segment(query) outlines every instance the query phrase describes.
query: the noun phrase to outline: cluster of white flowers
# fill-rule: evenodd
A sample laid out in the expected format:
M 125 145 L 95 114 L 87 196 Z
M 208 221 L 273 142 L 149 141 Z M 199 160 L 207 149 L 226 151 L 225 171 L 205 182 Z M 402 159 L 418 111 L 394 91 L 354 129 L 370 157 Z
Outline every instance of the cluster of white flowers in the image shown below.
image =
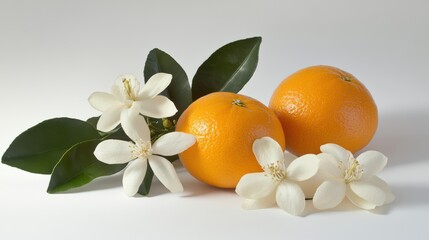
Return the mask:
M 112 93 L 96 92 L 89 97 L 89 103 L 96 109 L 103 112 L 97 124 L 97 129 L 104 132 L 108 132 L 114 129 L 120 124 L 127 135 L 133 142 L 112 139 L 101 142 L 95 149 L 94 154 L 98 160 L 108 164 L 121 164 L 128 163 L 123 176 L 123 185 L 125 192 L 128 196 L 132 196 L 136 194 L 145 177 L 148 163 L 155 174 L 163 185 L 172 192 L 178 192 L 183 191 L 183 187 L 176 173 L 173 165 L 166 159 L 161 156 L 171 156 L 179 153 L 185 150 L 194 144 L 196 140 L 194 136 L 190 134 L 178 132 L 171 132 L 162 136 L 152 144 L 151 139 L 150 130 L 143 116 L 158 118 L 164 118 L 173 116 L 177 111 L 173 102 L 166 97 L 158 95 L 171 83 L 172 75 L 163 73 L 159 73 L 152 76 L 140 90 L 140 82 L 132 75 L 124 75 L 119 77 L 112 89 Z
M 386 166 L 387 159 L 382 153 L 375 151 L 364 152 L 355 159 L 351 152 L 336 144 L 326 144 L 321 146 L 321 153 L 317 155 L 310 154 L 304 155 L 298 158 L 287 152 L 283 153 L 279 144 L 269 137 L 265 137 L 255 141 L 253 145 L 253 151 L 264 172 L 246 174 L 240 180 L 236 189 L 237 194 L 244 198 L 243 209 L 254 209 L 270 207 L 276 203 L 281 208 L 292 215 L 300 215 L 305 209 L 305 194 L 298 183 L 309 179 L 318 174 L 322 174 L 327 177 L 314 193 L 313 202 L 314 207 L 318 209 L 329 209 L 338 206 L 346 197 L 355 205 L 364 209 L 370 210 L 393 201 L 394 197 L 386 183 L 375 175 Z

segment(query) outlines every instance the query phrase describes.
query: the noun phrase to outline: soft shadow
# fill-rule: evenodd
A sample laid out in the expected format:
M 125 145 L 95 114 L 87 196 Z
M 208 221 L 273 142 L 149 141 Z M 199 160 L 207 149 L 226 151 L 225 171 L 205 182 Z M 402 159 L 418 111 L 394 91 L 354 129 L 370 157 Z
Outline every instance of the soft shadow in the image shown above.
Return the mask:
M 203 183 L 193 177 L 188 173 L 186 171 L 183 166 L 178 165 L 180 166 L 176 166 L 176 171 L 182 184 L 184 188 L 184 192 L 179 194 L 182 197 L 192 197 L 205 195 L 212 194 L 219 194 L 219 192 L 234 193 L 234 189 L 226 189 L 216 188 Z M 154 176 L 151 187 L 149 195 L 147 197 L 152 197 L 159 196 L 165 194 L 170 194 L 170 191 Z M 136 195 L 139 197 L 145 197 L 145 196 Z
M 343 200 L 338 206 L 332 209 L 323 210 L 315 209 L 311 200 L 306 200 L 306 206 L 302 216 L 308 216 L 313 214 L 317 214 L 323 212 L 327 212 L 325 213 L 332 212 L 343 212 L 347 211 L 348 212 L 359 211 L 363 210 L 354 205 L 349 201 L 346 199 Z
M 228 193 L 234 193 L 234 189 L 225 189 L 213 187 L 206 184 L 202 183 L 195 179 L 191 179 L 191 180 L 184 182 L 185 192 L 182 196 L 183 197 L 191 197 L 202 196 L 211 194 Z
M 235 194 L 234 189 L 227 189 L 217 188 L 206 184 L 196 179 L 187 173 L 183 173 L 187 175 L 186 177 L 182 178 L 181 177 L 182 181 L 185 191 L 181 197 L 193 197 L 206 195 L 213 194 L 226 193 Z
M 152 179 L 152 184 L 148 195 L 146 196 L 148 197 L 152 197 L 162 195 L 170 192 L 169 191 L 154 175 L 153 181 Z M 140 196 L 145 197 L 145 196 L 140 195 Z
M 429 135 L 429 112 L 420 111 L 422 112 L 407 112 L 381 115 L 379 118 L 379 127 L 375 136 L 370 144 L 364 149 L 373 149 L 386 154 L 389 159 L 389 166 L 395 166 L 403 164 L 408 164 L 413 162 L 424 161 L 428 159 L 429 147 L 428 143 Z
M 399 208 L 414 208 L 419 207 L 423 205 L 429 205 L 429 185 L 424 186 L 424 185 L 408 185 L 396 185 L 390 186 L 391 189 L 396 198 L 391 204 L 394 208 L 398 207 Z

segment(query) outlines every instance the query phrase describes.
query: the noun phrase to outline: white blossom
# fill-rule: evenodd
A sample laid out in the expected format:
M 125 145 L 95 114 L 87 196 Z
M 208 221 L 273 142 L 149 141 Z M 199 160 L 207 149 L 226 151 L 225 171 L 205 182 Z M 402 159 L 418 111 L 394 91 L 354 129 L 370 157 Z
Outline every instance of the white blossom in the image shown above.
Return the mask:
M 368 151 L 363 153 L 356 158 L 354 158 L 351 152 L 336 144 L 326 144 L 321 146 L 322 153 L 318 155 L 320 159 L 320 164 L 321 170 L 327 173 L 331 177 L 319 186 L 314 195 L 313 202 L 315 208 L 322 209 L 327 209 L 336 207 L 346 197 L 355 205 L 361 208 L 369 210 L 382 205 L 392 202 L 394 197 L 387 184 L 375 175 L 384 168 L 387 162 L 387 157 L 381 153 L 376 151 Z
M 150 165 L 155 175 L 166 188 L 173 192 L 179 192 L 183 191 L 183 187 L 172 164 L 162 156 L 171 156 L 179 153 L 185 150 L 194 144 L 196 140 L 194 136 L 190 134 L 179 132 L 171 132 L 162 136 L 151 145 L 150 131 L 143 117 L 132 118 L 124 117 L 125 121 L 122 124 L 123 129 L 132 141 L 112 140 L 106 140 L 100 143 L 95 149 L 94 154 L 98 160 L 108 164 L 119 164 L 128 163 L 123 176 L 123 185 L 125 192 L 128 196 L 132 196 L 136 194 L 145 177 L 148 164 Z M 121 114 L 128 114 L 126 111 Z
M 163 73 L 157 73 L 150 78 L 147 83 L 145 83 L 140 90 L 140 83 L 134 76 L 129 74 L 120 76 L 112 88 L 112 93 L 98 92 L 91 94 L 88 100 L 91 106 L 100 111 L 103 112 L 97 124 L 97 129 L 104 132 L 108 132 L 112 130 L 121 123 L 125 121 L 122 117 L 138 117 L 139 113 L 145 116 L 156 118 L 163 118 L 173 116 L 177 111 L 177 110 L 173 102 L 166 97 L 158 95 L 160 93 L 171 83 L 172 75 Z M 125 112 L 128 114 L 121 114 Z
M 298 215 L 302 213 L 305 207 L 305 197 L 303 192 L 297 182 L 304 181 L 312 177 L 318 170 L 319 160 L 316 155 L 308 154 L 300 157 L 290 162 L 288 157 L 283 152 L 279 144 L 271 138 L 265 137 L 255 140 L 253 147 L 253 151 L 257 160 L 265 172 L 255 173 L 250 173 L 243 176 L 240 180 L 236 188 L 236 193 L 245 199 L 243 203 L 243 208 L 248 209 L 252 209 L 263 208 L 272 206 L 276 203 L 281 208 L 287 212 L 294 215 Z

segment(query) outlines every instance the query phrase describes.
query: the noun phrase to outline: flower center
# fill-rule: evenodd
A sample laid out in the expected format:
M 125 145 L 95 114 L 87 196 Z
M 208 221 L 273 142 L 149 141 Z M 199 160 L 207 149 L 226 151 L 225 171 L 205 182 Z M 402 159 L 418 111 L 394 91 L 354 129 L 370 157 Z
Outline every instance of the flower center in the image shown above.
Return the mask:
M 263 167 L 263 169 L 267 174 L 265 175 L 269 174 L 269 175 L 273 180 L 280 181 L 286 178 L 286 173 L 283 166 L 284 166 L 282 162 L 278 161 L 275 163 L 271 163 Z
M 153 151 L 152 150 L 150 141 L 146 141 L 140 140 L 130 147 L 132 148 L 131 152 L 133 157 L 136 158 L 146 159 L 150 156 L 151 156 Z
M 135 100 L 135 97 L 132 91 L 132 89 L 131 84 L 129 79 L 125 78 L 121 81 L 123 82 L 125 91 L 129 100 Z
M 349 166 L 346 167 L 343 174 L 345 182 L 348 183 L 359 180 L 361 177 L 363 172 L 363 168 L 362 167 L 357 160 L 350 156 L 349 159 Z M 344 164 L 341 160 L 339 168 L 343 169 L 343 164 Z

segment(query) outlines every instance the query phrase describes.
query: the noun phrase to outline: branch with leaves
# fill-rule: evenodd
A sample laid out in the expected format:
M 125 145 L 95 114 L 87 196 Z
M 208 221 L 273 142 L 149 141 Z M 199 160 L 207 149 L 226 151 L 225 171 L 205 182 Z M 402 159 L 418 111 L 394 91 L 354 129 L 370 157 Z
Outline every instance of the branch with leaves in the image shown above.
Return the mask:
M 122 125 L 117 126 L 121 120 L 120 114 L 114 118 L 101 117 L 94 117 L 85 121 L 68 118 L 57 118 L 46 120 L 23 132 L 13 141 L 2 157 L 2 163 L 33 173 L 44 174 L 50 174 L 51 176 L 47 192 L 52 193 L 62 192 L 85 185 L 97 178 L 111 175 L 117 173 L 126 168 L 127 163 L 108 164 L 99 160 L 93 153 L 100 143 L 110 140 L 120 140 L 132 143 L 131 133 L 124 130 Z M 167 87 L 160 92 L 157 101 L 152 100 L 156 97 L 152 95 L 139 96 L 132 87 L 133 77 L 127 76 L 120 79 L 125 89 L 127 100 L 138 99 L 146 101 L 146 103 L 136 105 L 130 112 L 137 112 L 144 116 L 149 129 L 151 142 L 153 144 L 167 134 L 175 131 L 175 124 L 182 113 L 192 102 L 205 95 L 218 91 L 233 92 L 237 93 L 249 81 L 257 67 L 259 50 L 262 39 L 257 37 L 234 41 L 218 49 L 199 67 L 192 81 L 192 89 L 187 75 L 183 68 L 168 53 L 156 48 L 148 54 L 143 73 L 146 85 L 154 85 L 149 83 L 150 79 L 160 73 L 172 74 L 172 78 Z M 128 106 L 129 102 L 124 102 L 113 110 L 109 104 L 118 104 L 105 99 L 106 95 L 102 95 L 99 99 L 90 98 L 90 102 L 97 101 L 96 106 L 97 110 L 108 110 L 120 112 Z M 144 179 L 138 189 L 138 193 L 145 195 L 149 194 L 154 174 L 153 170 L 149 164 L 144 175 Z M 152 107 L 156 107 L 161 104 L 168 105 L 166 116 L 151 112 Z M 177 160 L 177 154 L 166 158 L 171 162 Z M 174 103 L 174 112 L 172 107 L 163 97 Z M 157 77 L 152 81 L 164 81 Z

